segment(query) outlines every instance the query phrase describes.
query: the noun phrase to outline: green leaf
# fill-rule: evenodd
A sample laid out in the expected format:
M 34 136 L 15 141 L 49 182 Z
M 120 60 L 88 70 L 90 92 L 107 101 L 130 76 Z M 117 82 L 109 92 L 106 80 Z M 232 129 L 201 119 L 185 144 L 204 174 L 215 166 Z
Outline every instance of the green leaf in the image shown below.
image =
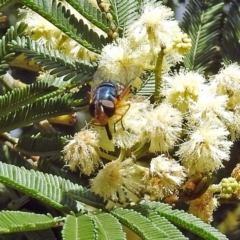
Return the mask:
M 223 15 L 222 13 L 223 1 L 215 0 L 190 0 L 186 7 L 186 10 L 183 17 L 182 28 L 188 35 L 192 41 L 192 47 L 190 51 L 185 55 L 184 62 L 184 66 L 190 70 L 195 70 L 199 72 L 204 72 L 211 67 L 219 66 L 219 53 L 217 45 L 221 45 L 219 41 L 221 34 L 221 28 Z
M 144 216 L 148 218 L 154 225 L 160 229 L 167 235 L 169 239 L 174 240 L 184 240 L 188 239 L 172 224 L 164 217 L 162 217 L 146 205 L 140 204 L 138 204 L 133 206 L 130 208 L 140 213 Z
M 67 184 L 67 181 L 60 178 L 54 177 L 51 175 L 44 174 L 33 170 L 29 171 L 22 167 L 21 168 L 3 163 L 0 162 L 0 170 L 1 168 L 0 177 L 0 182 L 1 182 L 32 197 L 44 202 L 49 205 L 64 212 L 69 212 L 71 209 L 76 211 L 76 202 L 69 197 L 66 193 L 67 186 L 69 187 L 68 190 L 71 188 L 75 189 L 81 187 L 70 183 Z M 63 186 L 63 180 L 67 185 Z
M 236 62 L 240 65 L 240 40 L 239 42 L 240 36 L 240 5 L 239 1 L 231 1 L 229 11 L 224 22 L 224 27 L 223 25 L 222 33 L 221 50 L 222 58 L 225 64 L 228 64 L 232 62 Z
M 96 233 L 97 235 L 97 239 L 102 240 L 109 240 L 116 239 L 116 235 L 118 240 L 125 240 L 126 238 L 125 233 L 124 233 L 121 225 L 116 218 L 115 218 L 111 215 L 107 213 L 102 213 L 91 216 L 93 219 L 95 224 L 95 228 L 97 229 Z
M 0 158 L 1 162 L 3 162 L 17 166 L 22 166 L 26 168 L 27 169 L 32 169 L 33 167 L 28 161 L 27 162 L 24 156 L 19 154 L 19 152 L 18 152 L 11 147 L 4 143 L 0 143 Z
M 71 98 L 71 94 L 66 94 L 64 95 L 47 99 L 43 99 L 40 101 L 35 102 L 31 104 L 26 105 L 21 108 L 11 112 L 8 114 L 0 118 L 0 133 L 7 132 L 14 129 L 21 127 L 26 126 L 35 122 L 38 122 L 42 120 L 66 114 L 73 112 L 72 108 L 74 104 Z M 41 109 L 41 111 L 38 110 Z
M 80 189 L 74 189 L 72 190 L 68 193 L 71 198 L 77 201 L 82 202 L 90 206 L 100 209 L 105 209 L 106 203 L 107 202 L 104 202 L 103 198 L 98 195 L 96 195 L 88 189 L 84 188 L 84 190 Z
M 139 11 L 141 6 L 140 2 L 142 1 L 132 0 L 110 0 L 111 6 L 111 13 L 113 16 L 113 18 L 117 25 L 120 29 L 124 30 L 132 23 L 139 18 Z
M 90 22 L 107 33 L 109 29 L 108 24 L 108 20 L 105 13 L 103 13 L 98 9 L 93 6 L 89 0 L 68 0 L 68 3 L 85 18 Z
M 26 25 L 22 23 L 20 24 L 15 25 L 17 26 L 11 26 L 7 31 L 0 41 L 0 76 L 5 74 L 9 67 L 8 62 L 10 62 L 15 53 L 12 52 L 10 47 L 8 44 L 13 40 L 15 40 L 19 38 L 19 36 L 22 36 L 26 28 Z
M 22 38 L 12 42 L 13 48 L 16 52 L 20 52 L 25 54 L 29 59 L 33 59 L 39 64 L 44 67 L 45 70 L 51 70 L 50 73 L 52 74 L 56 74 L 56 77 L 64 77 L 63 80 L 66 81 L 70 81 L 73 83 L 78 83 L 79 85 L 83 85 L 87 83 L 91 80 L 93 75 L 97 68 L 97 63 L 90 63 L 86 61 L 74 60 L 67 56 L 62 54 L 57 50 L 53 50 L 38 43 L 32 40 L 28 37 L 22 37 Z
M 151 209 L 161 216 L 164 217 L 172 223 L 184 228 L 191 232 L 192 232 L 205 239 L 210 240 L 227 240 L 227 237 L 214 228 L 210 225 L 205 223 L 201 220 L 193 215 L 188 213 L 181 210 L 174 209 L 174 211 L 168 204 L 164 204 L 159 202 L 154 202 L 142 201 L 142 203 L 140 204 L 146 205 Z
M 143 96 L 151 96 L 155 91 L 155 76 L 153 72 L 149 72 L 145 77 L 145 80 L 144 78 L 143 83 L 140 89 L 138 91 L 137 89 L 136 95 Z
M 81 45 L 90 51 L 100 54 L 100 50 L 96 48 L 84 38 L 83 32 L 79 32 L 81 31 L 80 27 L 78 27 L 79 23 L 82 27 L 84 25 L 79 22 L 83 20 L 78 21 L 73 14 L 69 19 L 66 15 L 67 12 L 65 6 L 62 5 L 62 3 L 56 0 L 41 1 L 37 0 L 21 0 L 22 4 L 23 4 L 37 13 L 43 17 L 54 25 L 64 33 Z M 85 30 L 86 32 L 86 27 L 84 27 L 83 31 Z M 102 40 L 104 39 L 102 38 L 98 38 Z
M 47 156 L 60 155 L 62 150 L 63 150 L 65 140 L 58 135 L 52 136 L 40 136 L 42 135 L 30 136 L 25 134 L 20 137 L 17 144 L 16 143 L 15 149 L 16 149 L 21 152 L 29 155 L 38 156 Z
M 62 221 L 62 219 L 56 218 L 54 218 L 50 215 L 36 214 L 27 212 L 11 211 L 3 211 L 1 212 L 0 213 L 0 234 L 7 233 L 16 232 L 20 232 L 34 230 L 50 228 L 55 226 Z
M 67 164 L 66 163 L 61 155 L 58 156 L 42 157 L 41 156 L 37 162 L 37 168 L 36 170 L 46 173 L 56 175 L 66 179 L 74 183 L 75 183 L 79 184 L 83 186 L 87 186 L 89 184 L 88 183 L 87 179 L 79 177 L 79 172 L 72 172 L 68 169 L 67 169 L 63 167 Z
M 1 117 L 8 113 L 17 109 L 34 101 L 38 98 L 44 95 L 57 89 L 57 88 L 53 86 L 49 86 L 47 83 L 38 81 L 25 87 L 14 89 L 13 91 L 9 92 L 4 95 L 0 96 L 0 117 Z
M 76 217 L 77 216 L 68 215 L 66 218 L 66 219 L 62 232 L 63 240 L 85 240 L 96 239 L 96 235 L 95 231 L 96 231 L 94 227 L 94 223 L 91 217 L 87 215 L 83 215 Z
M 188 239 L 172 224 L 165 218 L 164 217 L 160 217 L 157 213 L 151 211 L 148 215 L 148 219 L 149 219 L 157 226 L 169 236 L 169 239 L 174 240 L 184 240 Z
M 91 192 L 87 189 L 82 187 L 81 185 L 75 184 L 61 177 L 32 170 L 27 170 L 23 167 L 21 168 L 0 162 L 0 182 L 1 182 L 32 197 L 44 202 L 49 205 L 66 213 L 69 213 L 70 210 L 77 211 L 77 204 L 76 200 L 82 202 L 91 206 L 95 206 L 99 208 L 104 208 L 104 203 L 103 199 Z
M 111 38 L 110 38 L 107 36 L 101 35 L 97 33 L 86 24 L 84 23 L 83 19 L 78 20 L 72 13 L 63 6 L 62 9 L 62 13 L 64 14 L 64 18 L 68 20 L 68 24 L 67 22 L 66 25 L 69 31 L 76 32 L 77 35 L 87 43 L 91 46 L 93 52 L 100 54 L 103 47 L 104 46 L 111 42 Z
M 119 208 L 112 210 L 110 213 L 119 220 L 120 224 L 121 223 L 133 231 L 137 234 L 143 239 L 163 239 L 167 240 L 168 236 L 151 222 L 149 219 L 132 210 L 131 210 Z

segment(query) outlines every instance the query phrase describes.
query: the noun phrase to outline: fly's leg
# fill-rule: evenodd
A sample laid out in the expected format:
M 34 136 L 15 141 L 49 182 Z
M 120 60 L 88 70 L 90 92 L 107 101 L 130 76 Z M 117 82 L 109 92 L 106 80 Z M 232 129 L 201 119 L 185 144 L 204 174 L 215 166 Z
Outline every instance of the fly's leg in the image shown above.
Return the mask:
M 125 129 L 122 122 L 122 117 L 121 119 L 115 122 L 114 123 L 114 131 L 116 134 L 116 124 L 120 121 L 121 122 L 121 126 L 124 131 Z
M 112 141 L 112 135 L 109 128 L 109 124 L 108 123 L 103 127 L 105 127 L 107 134 L 107 135 L 110 141 L 111 139 Z M 115 129 L 115 125 L 114 123 L 114 127 Z
M 118 118 L 114 123 L 114 132 L 116 132 L 116 125 L 119 121 L 121 122 L 121 126 L 124 131 L 125 129 L 123 125 L 122 119 L 129 109 L 130 108 L 130 104 L 128 103 L 124 103 L 126 104 L 119 104 L 117 107 L 117 109 L 125 107 L 127 107 L 126 111 L 123 113 L 115 112 L 114 116 L 115 115 L 119 116 L 119 120 Z

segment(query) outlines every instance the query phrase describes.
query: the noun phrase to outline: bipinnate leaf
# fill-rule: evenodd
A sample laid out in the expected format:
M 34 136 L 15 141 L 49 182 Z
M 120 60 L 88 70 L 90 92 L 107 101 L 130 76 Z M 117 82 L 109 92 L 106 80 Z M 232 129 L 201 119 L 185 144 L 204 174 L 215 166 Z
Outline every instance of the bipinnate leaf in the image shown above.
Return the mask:
M 89 0 L 68 0 L 68 3 L 72 6 L 85 18 L 90 22 L 96 26 L 101 29 L 105 32 L 107 32 L 109 28 L 108 25 L 109 21 L 107 18 L 105 13 L 103 13 L 98 9 L 93 6 Z
M 23 106 L 33 102 L 38 98 L 44 96 L 44 95 L 54 91 L 58 88 L 57 87 L 51 86 L 50 86 L 45 82 L 41 82 L 39 81 L 32 84 L 26 85 L 27 86 L 21 88 L 17 88 L 12 91 L 8 92 L 4 95 L 0 96 L 0 117 Z
M 160 216 L 157 212 L 148 207 L 148 205 L 141 204 L 137 204 L 133 206 L 130 208 L 140 213 L 144 216 L 148 218 L 155 226 L 159 228 L 163 231 L 168 235 L 169 239 L 174 240 L 185 240 L 189 238 L 187 238 L 170 222 L 164 217 Z
M 203 221 L 189 213 L 185 212 L 182 210 L 174 209 L 173 211 L 172 207 L 167 204 L 162 203 L 158 202 L 142 201 L 141 204 L 148 206 L 150 210 L 154 211 L 162 217 L 164 217 L 172 223 L 176 225 L 186 229 L 196 234 L 204 239 L 211 240 L 227 240 L 227 237 L 221 233 L 216 229 L 209 224 L 203 222 Z
M 230 8 L 225 19 L 224 24 L 222 31 L 222 33 L 221 48 L 220 48 L 222 56 L 223 61 L 226 65 L 232 62 L 236 62 L 240 65 L 240 40 L 239 42 L 240 36 L 240 2 L 237 0 L 233 0 L 230 4 Z
M 190 0 L 187 5 L 183 18 L 182 25 L 183 31 L 188 34 L 192 42 L 192 47 L 189 52 L 185 55 L 184 62 L 184 66 L 190 70 L 194 70 L 203 73 L 208 69 L 220 64 L 218 47 L 220 44 L 221 29 L 222 25 L 223 13 L 222 14 L 223 1 L 215 0 Z
M 143 239 L 163 239 L 167 240 L 169 236 L 157 227 L 147 218 L 143 216 L 139 213 L 135 211 L 127 209 L 117 208 L 110 212 L 114 217 L 118 219 L 119 222 L 127 227 L 133 231 Z
M 76 198 L 80 199 L 82 202 L 86 201 L 87 203 L 96 201 L 96 197 L 99 203 L 101 203 L 100 198 L 97 198 L 96 195 L 88 191 L 80 185 L 72 183 L 68 180 L 64 179 L 60 177 L 32 170 L 28 170 L 22 167 L 18 167 L 0 162 L 0 181 L 8 186 L 13 188 L 41 201 L 48 205 L 61 211 L 67 213 L 71 211 L 77 212 L 78 210 Z
M 11 48 L 9 45 L 11 41 L 16 40 L 21 36 L 23 35 L 26 27 L 26 25 L 22 23 L 20 24 L 15 25 L 17 26 L 12 26 L 8 29 L 6 33 L 0 40 L 0 76 L 4 75 L 9 68 L 9 63 L 15 54 L 11 49 Z
M 82 215 L 78 216 L 67 215 L 66 219 L 62 232 L 63 240 L 84 240 L 97 239 L 96 236 L 96 232 L 93 220 L 90 216 L 86 215 Z
M 37 13 L 50 22 L 54 25 L 64 33 L 81 45 L 90 51 L 97 53 L 100 53 L 99 49 L 97 49 L 90 43 L 84 39 L 83 40 L 82 36 L 80 32 L 79 33 L 77 27 L 78 23 L 78 19 L 72 15 L 74 17 L 70 18 L 69 18 L 65 16 L 66 10 L 65 6 L 63 5 L 61 1 L 53 0 L 44 1 L 34 0 L 21 0 L 22 5 L 23 4 Z
M 0 234 L 7 233 L 18 232 L 22 232 L 35 230 L 51 228 L 51 227 L 55 227 L 63 220 L 60 218 L 54 218 L 50 215 L 38 214 L 28 212 L 12 211 L 3 211 L 1 212 L 0 213 Z
M 111 13 L 113 16 L 113 18 L 116 23 L 120 29 L 124 30 L 133 22 L 138 19 L 139 15 L 139 10 L 141 1 L 131 0 L 110 0 L 111 6 Z
M 64 138 L 62 138 L 58 135 L 49 136 L 44 136 L 40 135 L 32 136 L 26 134 L 20 137 L 18 143 L 14 146 L 16 147 L 14 148 L 23 153 L 30 154 L 36 156 L 49 156 L 60 155 L 64 145 Z
M 110 240 L 115 239 L 117 238 L 119 240 L 126 240 L 126 237 L 121 225 L 117 219 L 111 215 L 107 213 L 100 213 L 98 214 L 92 215 L 95 225 L 97 238 L 100 240 Z
M 28 59 L 32 59 L 38 64 L 45 68 L 43 70 L 49 70 L 50 74 L 57 76 L 56 77 L 63 78 L 64 81 L 70 81 L 73 83 L 78 83 L 78 86 L 84 85 L 90 81 L 97 67 L 97 63 L 91 63 L 86 61 L 78 60 L 72 60 L 69 56 L 65 55 L 56 49 L 54 50 L 49 47 L 44 46 L 31 39 L 28 37 L 22 37 L 17 39 L 17 41 L 12 41 L 12 46 L 15 51 L 22 53 L 27 56 Z

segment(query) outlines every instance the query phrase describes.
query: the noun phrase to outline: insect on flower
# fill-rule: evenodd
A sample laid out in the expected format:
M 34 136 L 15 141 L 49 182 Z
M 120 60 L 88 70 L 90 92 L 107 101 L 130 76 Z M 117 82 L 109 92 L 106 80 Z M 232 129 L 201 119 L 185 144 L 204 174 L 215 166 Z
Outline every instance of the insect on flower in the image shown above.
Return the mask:
M 139 71 L 138 67 L 134 66 L 124 67 L 120 75 L 114 78 L 114 80 L 110 79 L 108 75 L 105 67 L 100 67 L 94 75 L 94 79 L 91 92 L 89 94 L 90 103 L 89 106 L 89 111 L 91 115 L 94 119 L 92 120 L 92 124 L 99 126 L 104 126 L 106 130 L 109 139 L 112 140 L 112 135 L 109 128 L 109 117 L 117 116 L 116 120 L 114 123 L 114 130 L 116 130 L 116 125 L 120 120 L 123 129 L 122 119 L 128 110 L 131 104 L 122 101 L 127 97 L 130 92 L 131 88 L 131 82 L 136 78 Z M 124 112 L 119 112 L 118 110 L 124 107 Z

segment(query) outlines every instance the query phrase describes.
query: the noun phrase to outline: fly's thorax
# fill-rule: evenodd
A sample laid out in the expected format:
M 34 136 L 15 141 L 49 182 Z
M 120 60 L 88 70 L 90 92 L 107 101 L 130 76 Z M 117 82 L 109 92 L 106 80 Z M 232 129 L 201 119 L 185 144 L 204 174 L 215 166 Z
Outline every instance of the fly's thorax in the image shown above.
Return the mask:
M 90 97 L 89 111 L 92 117 L 94 117 L 98 122 L 99 120 L 99 125 L 105 125 L 107 118 L 109 118 L 113 116 L 115 112 L 116 108 L 115 105 L 118 100 L 119 94 L 120 84 L 112 80 L 108 80 L 103 82 L 93 90 L 91 94 L 90 93 L 91 99 Z

